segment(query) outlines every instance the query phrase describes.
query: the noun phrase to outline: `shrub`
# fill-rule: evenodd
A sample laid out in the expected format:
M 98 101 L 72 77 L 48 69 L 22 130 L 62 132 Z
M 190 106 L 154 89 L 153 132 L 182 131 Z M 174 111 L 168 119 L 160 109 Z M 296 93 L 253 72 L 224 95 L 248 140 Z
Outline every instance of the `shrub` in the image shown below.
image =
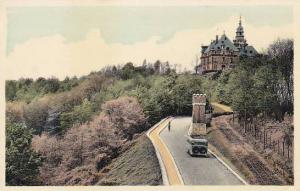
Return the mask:
M 6 117 L 6 121 L 8 121 L 18 123 L 23 123 L 24 121 L 24 108 L 26 105 L 26 103 L 24 102 L 6 102 L 6 109 L 5 113 Z
M 32 134 L 30 130 L 26 126 L 22 124 L 11 123 L 7 123 L 6 126 L 6 153 L 5 151 L 6 157 L 6 185 L 38 185 L 37 177 L 39 173 L 39 168 L 41 165 L 41 158 L 31 147 Z
M 109 101 L 105 103 L 102 107 L 103 112 L 108 115 L 110 120 L 113 124 L 117 128 L 122 131 L 125 137 L 131 140 L 133 135 L 134 134 L 142 131 L 145 129 L 145 125 L 146 121 L 143 111 L 136 98 L 130 97 L 122 97 L 115 100 Z
M 27 127 L 32 129 L 35 131 L 32 133 L 37 134 L 41 134 L 44 129 L 44 128 L 48 115 L 49 102 L 48 99 L 40 99 L 42 100 L 35 101 L 29 104 L 25 107 L 24 114 L 25 122 Z

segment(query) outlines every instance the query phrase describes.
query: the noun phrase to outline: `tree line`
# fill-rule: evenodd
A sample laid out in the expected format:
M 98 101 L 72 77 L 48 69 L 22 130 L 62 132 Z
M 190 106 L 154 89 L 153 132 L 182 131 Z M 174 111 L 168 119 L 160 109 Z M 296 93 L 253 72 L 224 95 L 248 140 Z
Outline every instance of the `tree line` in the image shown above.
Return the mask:
M 215 86 L 214 95 L 219 102 L 226 104 L 231 105 L 234 110 L 238 112 L 240 117 L 243 117 L 245 109 L 247 112 L 249 118 L 260 114 L 264 114 L 269 117 L 279 121 L 283 120 L 285 114 L 293 114 L 294 107 L 293 78 L 294 78 L 293 71 L 293 60 L 294 62 L 293 53 L 294 55 L 293 42 L 291 39 L 285 39 L 283 40 L 278 40 L 269 46 L 265 54 L 262 54 L 254 58 L 241 58 L 241 59 L 237 67 L 233 70 L 221 74 L 217 81 L 217 85 Z

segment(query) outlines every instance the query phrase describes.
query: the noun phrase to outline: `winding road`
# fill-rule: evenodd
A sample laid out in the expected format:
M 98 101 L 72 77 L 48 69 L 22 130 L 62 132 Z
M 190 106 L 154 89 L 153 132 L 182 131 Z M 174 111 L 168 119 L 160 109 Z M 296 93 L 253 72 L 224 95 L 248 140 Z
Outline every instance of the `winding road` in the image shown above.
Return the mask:
M 176 117 L 171 122 L 171 131 L 169 132 L 167 128 L 164 128 L 159 135 L 161 139 L 164 143 L 171 154 L 181 175 L 183 181 L 185 185 L 243 185 L 243 183 L 227 168 L 216 158 L 210 153 L 207 158 L 203 157 L 192 157 L 187 153 L 186 144 L 186 137 L 187 131 L 191 121 L 191 117 Z

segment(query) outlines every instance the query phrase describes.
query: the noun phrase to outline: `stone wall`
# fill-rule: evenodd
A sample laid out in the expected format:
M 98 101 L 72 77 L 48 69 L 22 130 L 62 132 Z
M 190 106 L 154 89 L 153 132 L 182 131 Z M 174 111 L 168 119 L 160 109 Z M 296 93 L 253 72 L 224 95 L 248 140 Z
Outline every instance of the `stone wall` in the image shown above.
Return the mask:
M 232 53 L 228 53 L 224 55 L 222 54 L 217 54 L 211 55 L 213 54 L 209 54 L 206 56 L 202 56 L 201 59 L 201 63 L 200 67 L 202 67 L 202 71 L 213 70 L 220 70 L 232 68 L 239 60 L 238 54 L 237 53 L 231 54 Z

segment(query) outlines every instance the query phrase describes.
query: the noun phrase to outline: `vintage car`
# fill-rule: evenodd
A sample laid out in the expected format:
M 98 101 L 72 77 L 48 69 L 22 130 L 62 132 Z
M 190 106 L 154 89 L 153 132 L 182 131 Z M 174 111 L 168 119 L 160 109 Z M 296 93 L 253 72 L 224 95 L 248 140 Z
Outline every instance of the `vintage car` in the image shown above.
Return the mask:
M 196 137 L 186 136 L 187 138 L 187 151 L 189 155 L 194 156 L 203 156 L 207 157 L 208 149 L 208 142 L 205 138 L 201 137 Z

